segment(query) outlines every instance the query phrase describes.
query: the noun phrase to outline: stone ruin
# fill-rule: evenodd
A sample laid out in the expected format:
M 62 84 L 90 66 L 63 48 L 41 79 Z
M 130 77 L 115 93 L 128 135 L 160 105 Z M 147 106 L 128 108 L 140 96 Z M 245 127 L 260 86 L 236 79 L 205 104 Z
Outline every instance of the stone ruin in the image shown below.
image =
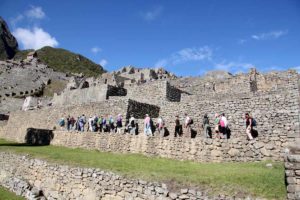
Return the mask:
M 236 140 L 233 146 L 223 144 L 226 148 L 226 154 L 232 149 L 231 153 L 238 151 L 238 143 L 249 147 L 255 144 L 255 151 L 249 149 L 238 156 L 248 155 L 245 160 L 258 160 L 267 159 L 282 160 L 286 148 L 299 137 L 299 98 L 298 73 L 292 70 L 262 74 L 251 68 L 250 73 L 234 75 L 218 72 L 217 77 L 212 74 L 198 78 L 171 78 L 164 80 L 159 79 L 142 83 L 124 84 L 125 78 L 122 83 L 103 82 L 104 77 L 98 78 L 81 79 L 71 78 L 67 87 L 61 94 L 55 94 L 52 100 L 52 107 L 32 111 L 25 113 L 20 111 L 11 113 L 7 127 L 13 128 L 15 122 L 25 114 L 24 126 L 20 125 L 11 139 L 23 140 L 27 128 L 53 129 L 59 118 L 69 115 L 76 117 L 84 113 L 88 116 L 101 115 L 106 116 L 122 114 L 126 119 L 132 114 L 139 119 L 140 135 L 143 131 L 143 119 L 145 114 L 150 114 L 154 122 L 158 116 L 162 117 L 166 124 L 166 132 L 173 137 L 175 123 L 174 116 L 179 115 L 182 123 L 187 112 L 194 122 L 191 133 L 195 139 L 203 140 L 203 131 L 201 127 L 204 114 L 208 114 L 212 128 L 215 113 L 225 113 L 229 123 L 232 141 Z M 247 111 L 257 120 L 258 144 L 246 142 L 244 115 Z M 222 155 L 223 148 L 215 148 L 213 154 Z M 207 156 L 194 160 L 208 160 Z M 219 160 L 225 159 L 217 155 Z M 235 157 L 231 160 L 241 160 Z
M 107 80 L 108 74 L 96 79 L 72 78 L 67 87 L 63 92 L 54 96 L 52 102 L 52 106 L 36 110 L 11 112 L 8 120 L 5 126 L 0 127 L 0 136 L 15 141 L 24 142 L 28 128 L 48 130 L 53 130 L 50 144 L 78 148 L 76 147 L 112 152 L 139 153 L 181 160 L 190 160 L 200 162 L 239 162 L 269 160 L 282 161 L 291 145 L 299 142 L 299 76 L 297 72 L 292 70 L 262 74 L 251 68 L 249 73 L 233 75 L 221 72 L 209 74 L 203 77 L 192 77 L 159 79 L 143 82 L 137 82 L 121 74 L 112 74 L 116 81 Z M 132 113 L 137 118 L 139 129 L 139 135 L 124 135 L 85 133 L 85 134 L 55 130 L 59 118 L 70 115 L 76 117 L 82 114 L 88 116 L 99 115 L 108 116 L 122 114 L 127 121 Z M 225 113 L 228 120 L 231 133 L 230 139 L 208 139 L 203 137 L 202 121 L 204 114 L 208 114 L 212 128 L 215 113 Z M 164 137 L 143 137 L 143 119 L 145 114 L 149 114 L 155 123 L 157 117 L 161 116 L 165 121 L 168 134 Z M 194 138 L 174 138 L 174 116 L 179 115 L 182 124 L 185 112 L 194 120 L 191 131 Z M 257 127 L 258 137 L 252 141 L 246 140 L 244 115 L 247 111 L 257 120 Z M 297 179 L 292 175 L 288 182 L 293 185 L 288 188 L 292 200 L 297 195 L 298 187 Z M 289 157 L 287 161 L 298 162 L 298 158 Z M 124 84 L 130 79 L 131 84 Z M 287 169 L 299 169 L 295 167 Z
M 33 52 L 27 59 L 21 61 L 9 60 L 4 61 L 0 61 L 0 113 L 8 113 L 12 111 L 19 110 L 21 109 L 23 104 L 26 97 L 42 97 L 45 87 L 53 82 L 57 81 L 68 82 L 69 78 L 63 73 L 55 71 L 39 61 L 35 56 Z M 44 102 L 49 102 L 46 98 Z

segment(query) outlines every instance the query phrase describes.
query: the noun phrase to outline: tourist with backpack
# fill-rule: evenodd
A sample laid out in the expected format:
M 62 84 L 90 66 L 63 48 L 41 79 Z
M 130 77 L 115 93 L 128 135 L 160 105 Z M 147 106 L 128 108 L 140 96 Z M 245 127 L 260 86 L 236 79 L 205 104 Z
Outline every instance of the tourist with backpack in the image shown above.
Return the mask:
M 228 135 L 227 131 L 228 127 L 228 123 L 227 118 L 226 118 L 224 113 L 223 112 L 220 118 L 220 133 L 222 134 L 222 138 L 227 139 L 228 139 Z
M 102 132 L 103 126 L 102 122 L 103 120 L 103 116 L 100 116 L 98 119 L 97 123 L 98 131 L 101 132 Z
M 202 128 L 204 129 L 204 137 L 207 138 L 211 138 L 210 131 L 209 119 L 207 114 L 205 114 L 203 120 Z
M 108 132 L 107 122 L 106 117 L 103 117 L 102 122 L 103 133 L 104 132 Z
M 159 134 L 161 136 L 159 137 L 164 137 L 164 122 L 162 118 L 163 117 L 158 117 L 156 126 Z
M 144 124 L 144 134 L 147 136 L 152 136 L 152 133 L 151 120 L 148 114 L 145 115 Z
M 114 131 L 115 129 L 114 123 L 114 119 L 111 115 L 109 118 L 108 125 L 108 132 Z
M 74 117 L 72 116 L 70 119 L 70 128 L 68 129 L 72 130 L 75 130 L 75 123 L 76 121 Z
M 120 114 L 118 114 L 116 122 L 117 129 L 117 133 L 120 134 L 121 134 L 122 128 L 122 115 Z
M 221 138 L 220 133 L 220 117 L 218 113 L 215 113 L 215 121 L 214 122 L 215 126 L 215 130 L 216 138 L 220 138 L 219 139 Z
M 132 114 L 129 120 L 129 122 L 127 128 L 128 132 L 132 135 L 135 135 L 136 133 L 136 128 L 135 119 L 133 115 Z
M 58 121 L 58 125 L 59 125 L 61 130 L 64 130 L 65 122 L 64 118 L 62 118 Z
M 249 113 L 245 113 L 246 130 L 246 133 L 249 140 L 253 140 L 252 131 L 253 130 L 253 126 L 256 126 L 256 120 L 251 117 L 250 117 Z
M 71 127 L 71 119 L 69 114 L 67 118 L 66 117 L 67 125 L 67 130 L 70 131 Z
M 193 124 L 193 120 L 189 117 L 187 113 L 185 113 L 185 120 L 184 125 L 185 131 L 184 135 L 185 133 L 185 137 L 190 138 L 191 138 L 191 124 Z
M 180 123 L 179 117 L 177 114 L 175 121 L 175 133 L 174 137 L 178 137 L 176 136 L 181 137 L 182 135 L 182 125 Z
M 83 113 L 79 120 L 79 125 L 81 133 L 82 132 L 84 132 L 84 127 L 86 123 L 86 118 L 84 114 Z

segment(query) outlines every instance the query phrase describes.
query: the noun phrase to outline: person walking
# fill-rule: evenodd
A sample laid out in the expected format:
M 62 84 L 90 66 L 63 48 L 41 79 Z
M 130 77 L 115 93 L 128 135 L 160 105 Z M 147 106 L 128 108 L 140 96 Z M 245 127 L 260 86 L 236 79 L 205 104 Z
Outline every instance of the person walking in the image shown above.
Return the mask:
M 175 121 L 175 135 L 173 136 L 178 137 L 176 136 L 181 137 L 181 132 L 182 132 L 181 128 L 182 130 L 182 125 L 180 123 L 179 117 L 177 114 Z
M 120 134 L 121 134 L 122 130 L 122 115 L 120 114 L 118 114 L 116 122 L 117 129 L 117 133 Z
M 228 123 L 227 118 L 226 118 L 224 113 L 222 113 L 220 120 L 220 132 L 222 133 L 222 137 L 225 139 L 228 139 L 227 131 L 228 127 Z
M 253 126 L 253 118 L 251 117 L 250 116 L 248 113 L 245 113 L 246 130 L 246 133 L 249 140 L 253 140 L 252 132 Z
M 148 114 L 145 115 L 144 124 L 144 134 L 147 136 L 152 136 L 151 124 L 151 120 Z
M 219 139 L 221 138 L 220 131 L 220 117 L 218 113 L 215 113 L 215 122 L 214 120 L 215 125 L 215 129 L 213 130 L 215 130 L 216 138 L 220 138 Z
M 203 123 L 202 126 L 204 130 L 204 137 L 207 138 L 211 138 L 209 131 L 210 126 L 209 125 L 209 119 L 207 114 L 205 114 L 203 119 Z
M 185 121 L 184 125 L 185 131 L 184 135 L 185 133 L 185 137 L 190 138 L 191 138 L 191 127 L 192 121 L 190 117 L 189 117 L 187 113 L 185 113 Z
M 160 137 L 164 137 L 164 122 L 161 116 L 159 116 L 157 120 L 157 129 L 160 136 Z
M 128 131 L 131 135 L 135 135 L 136 133 L 136 128 L 135 119 L 133 115 L 134 114 L 132 114 L 129 120 L 128 126 L 127 127 Z

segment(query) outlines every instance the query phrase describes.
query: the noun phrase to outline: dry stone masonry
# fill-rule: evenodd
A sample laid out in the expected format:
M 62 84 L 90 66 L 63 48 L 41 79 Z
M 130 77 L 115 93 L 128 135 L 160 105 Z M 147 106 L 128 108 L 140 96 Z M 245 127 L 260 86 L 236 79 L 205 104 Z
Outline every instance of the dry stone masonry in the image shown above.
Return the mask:
M 11 112 L 9 118 L 0 129 L 0 137 L 24 143 L 28 127 L 34 130 L 43 129 L 54 130 L 53 135 L 50 139 L 52 144 L 76 148 L 97 149 L 103 151 L 129 153 L 140 153 L 150 156 L 158 156 L 181 160 L 191 160 L 199 162 L 238 162 L 267 160 L 282 161 L 289 146 L 300 140 L 299 133 L 299 74 L 292 70 L 262 74 L 251 68 L 250 73 L 233 75 L 226 73 L 219 72 L 215 74 L 211 73 L 201 78 L 178 78 L 161 75 L 156 77 L 155 72 L 150 70 L 145 80 L 144 73 L 140 73 L 137 69 L 127 68 L 111 75 L 106 74 L 99 79 L 83 79 L 79 82 L 74 79 L 63 92 L 53 98 L 53 105 L 37 110 Z M 81 133 L 58 131 L 57 124 L 58 119 L 71 115 L 75 118 L 83 114 L 87 117 L 97 115 L 107 117 L 121 114 L 124 118 L 123 124 L 132 115 L 137 119 L 139 130 L 137 135 L 121 135 L 101 133 Z M 207 139 L 203 137 L 202 121 L 204 114 L 208 114 L 211 127 L 214 127 L 214 113 L 225 113 L 228 120 L 231 134 L 229 140 L 211 139 Z M 157 116 L 161 117 L 165 120 L 166 137 L 143 137 L 143 117 L 148 113 L 155 123 Z M 286 160 L 286 167 L 289 175 L 287 180 L 288 186 L 288 199 L 298 199 L 298 189 L 297 174 L 298 158 L 291 155 Z M 194 123 L 191 128 L 192 138 L 174 138 L 175 115 L 179 115 L 183 124 L 185 112 L 193 119 Z M 256 120 L 258 137 L 252 141 L 246 141 L 244 113 L 249 112 Z M 173 199 L 180 198 L 180 194 L 176 194 Z M 54 193 L 55 198 L 59 198 L 58 193 Z M 187 198 L 198 198 L 193 195 Z M 133 185 L 135 189 L 139 185 Z M 112 195 L 116 195 L 115 189 Z M 78 193 L 69 192 L 73 195 Z M 157 191 L 151 194 L 156 195 Z
M 287 188 L 287 199 L 292 200 L 296 200 L 300 199 L 300 155 L 299 146 L 295 147 L 293 147 L 288 155 L 285 156 L 285 172 Z
M 222 194 L 214 197 L 209 195 L 205 192 L 200 191 L 193 188 L 184 188 L 173 191 L 170 191 L 167 184 L 154 182 L 148 182 L 141 180 L 129 179 L 113 173 L 94 168 L 81 168 L 62 165 L 52 164 L 42 160 L 37 159 L 33 159 L 27 156 L 15 155 L 10 153 L 0 152 L 0 184 L 20 195 L 24 196 L 28 199 L 43 200 L 41 199 L 54 200 L 68 199 L 73 200 L 79 199 L 84 200 L 96 200 L 100 199 L 105 200 L 124 200 L 177 200 L 192 199 L 196 200 L 211 199 L 216 199 L 231 200 L 240 198 L 228 197 Z M 247 197 L 250 200 L 255 198 Z

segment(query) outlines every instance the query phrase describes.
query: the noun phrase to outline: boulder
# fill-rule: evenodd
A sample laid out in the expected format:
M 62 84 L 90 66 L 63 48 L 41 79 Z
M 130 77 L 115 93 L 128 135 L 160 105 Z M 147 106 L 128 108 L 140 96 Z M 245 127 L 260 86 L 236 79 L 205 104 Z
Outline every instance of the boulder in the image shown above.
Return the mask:
M 240 153 L 240 151 L 236 149 L 232 148 L 228 151 L 228 154 L 232 157 L 238 156 Z
M 222 156 L 222 152 L 218 150 L 212 150 L 211 152 L 211 156 L 214 157 L 218 157 Z

